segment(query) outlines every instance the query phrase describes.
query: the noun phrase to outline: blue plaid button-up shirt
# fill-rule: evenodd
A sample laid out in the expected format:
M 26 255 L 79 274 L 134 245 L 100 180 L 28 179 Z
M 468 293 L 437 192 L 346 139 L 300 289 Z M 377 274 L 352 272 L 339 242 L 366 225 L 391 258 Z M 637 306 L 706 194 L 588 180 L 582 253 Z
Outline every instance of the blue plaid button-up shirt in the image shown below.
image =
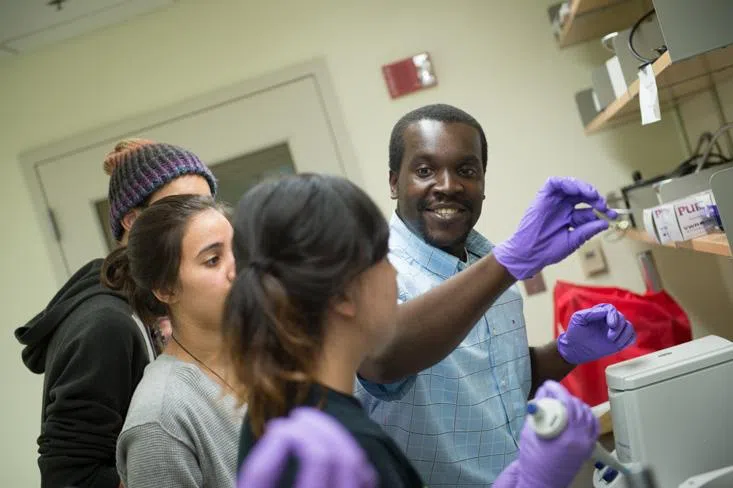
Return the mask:
M 499 474 L 517 456 L 519 434 L 523 423 L 531 381 L 529 353 L 520 292 L 514 287 L 502 295 L 484 315 L 458 347 L 448 356 L 430 368 L 394 384 L 380 385 L 361 380 L 357 381 L 355 394 L 362 402 L 372 419 L 381 424 L 403 450 L 429 486 L 469 487 L 474 488 L 489 487 Z M 390 260 L 398 272 L 399 301 L 404 302 L 433 288 L 490 252 L 493 245 L 476 231 L 471 231 L 466 244 L 468 263 L 429 245 L 408 229 L 398 216 L 393 215 L 390 222 Z M 404 354 L 421 354 L 417 349 Z

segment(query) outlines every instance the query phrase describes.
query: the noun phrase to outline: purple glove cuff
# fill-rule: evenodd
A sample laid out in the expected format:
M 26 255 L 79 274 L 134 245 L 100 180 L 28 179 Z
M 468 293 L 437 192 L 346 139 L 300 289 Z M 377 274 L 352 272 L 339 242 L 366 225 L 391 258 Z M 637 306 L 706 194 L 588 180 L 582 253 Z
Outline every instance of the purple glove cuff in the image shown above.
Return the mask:
M 534 263 L 530 263 L 526 260 L 512 255 L 508 248 L 507 242 L 503 242 L 494 247 L 492 252 L 498 263 L 504 267 L 516 280 L 524 280 L 535 276 L 545 265 Z
M 556 341 L 558 352 L 563 359 L 568 363 L 574 365 L 582 364 L 584 362 L 578 358 L 577 347 L 575 348 L 569 343 L 566 332 L 558 335 L 557 342 Z

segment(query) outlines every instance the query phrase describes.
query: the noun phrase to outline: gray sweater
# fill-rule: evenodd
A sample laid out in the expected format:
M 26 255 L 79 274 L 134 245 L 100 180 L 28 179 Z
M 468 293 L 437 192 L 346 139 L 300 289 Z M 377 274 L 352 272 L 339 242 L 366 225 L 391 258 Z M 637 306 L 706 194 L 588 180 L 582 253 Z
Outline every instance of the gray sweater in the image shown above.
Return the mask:
M 121 480 L 126 488 L 146 488 L 233 487 L 235 479 L 239 436 L 245 408 L 236 409 L 232 396 L 224 396 L 220 387 L 196 366 L 164 354 L 146 367 L 144 375 L 135 392 L 117 446 L 117 467 Z

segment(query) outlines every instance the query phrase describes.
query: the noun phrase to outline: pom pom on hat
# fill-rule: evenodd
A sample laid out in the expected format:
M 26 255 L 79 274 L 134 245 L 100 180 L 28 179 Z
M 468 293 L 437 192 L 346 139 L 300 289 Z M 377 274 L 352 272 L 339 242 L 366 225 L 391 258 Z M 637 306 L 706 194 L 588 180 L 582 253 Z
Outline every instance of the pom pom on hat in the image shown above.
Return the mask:
M 151 140 L 139 138 L 131 138 L 120 141 L 116 144 L 113 150 L 107 154 L 103 163 L 103 167 L 104 171 L 107 175 L 111 176 L 117 165 L 123 161 L 123 155 L 127 152 L 141 146 L 149 144 L 155 144 L 155 142 Z

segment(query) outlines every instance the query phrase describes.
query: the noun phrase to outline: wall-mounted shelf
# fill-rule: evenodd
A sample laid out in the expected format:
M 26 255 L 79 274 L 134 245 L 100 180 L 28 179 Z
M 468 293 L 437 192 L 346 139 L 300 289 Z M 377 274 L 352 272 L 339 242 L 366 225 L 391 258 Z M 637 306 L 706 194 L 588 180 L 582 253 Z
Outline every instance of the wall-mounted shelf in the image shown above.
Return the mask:
M 651 0 L 573 0 L 570 12 L 557 38 L 558 44 L 561 48 L 593 39 L 600 38 L 609 33 L 630 27 L 638 18 L 651 8 Z
M 668 51 L 659 57 L 652 65 L 655 74 L 660 102 L 662 108 L 672 105 L 686 98 L 709 89 L 715 84 L 733 77 L 733 45 L 678 62 L 673 63 Z M 592 134 L 628 120 L 635 114 L 639 113 L 638 95 L 639 91 L 639 80 L 637 79 L 631 85 L 625 93 L 600 112 L 585 128 L 585 134 Z
M 721 233 L 719 234 L 712 234 L 687 241 L 665 244 L 662 246 L 682 249 L 686 249 L 698 252 L 718 255 L 730 257 L 733 256 L 729 243 L 725 234 Z M 635 240 L 656 245 L 660 245 L 645 232 L 637 229 L 629 229 L 624 234 L 625 237 Z

